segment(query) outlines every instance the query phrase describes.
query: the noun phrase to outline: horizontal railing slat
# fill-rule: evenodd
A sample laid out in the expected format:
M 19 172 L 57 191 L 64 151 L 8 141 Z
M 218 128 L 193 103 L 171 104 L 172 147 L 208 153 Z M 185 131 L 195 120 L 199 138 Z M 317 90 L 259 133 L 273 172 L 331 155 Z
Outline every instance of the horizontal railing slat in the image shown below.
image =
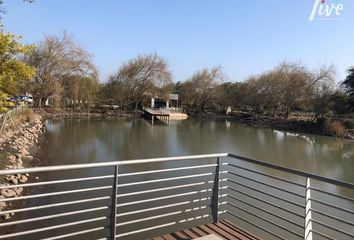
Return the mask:
M 175 194 L 164 196 L 152 198 L 142 199 L 144 200 L 133 201 L 122 203 L 117 204 L 118 207 L 121 207 L 133 205 L 150 202 L 164 200 L 173 198 L 186 196 L 190 195 L 194 195 L 203 193 L 207 193 L 212 192 L 212 189 L 208 188 L 210 189 L 199 190 L 186 192 Z
M 252 159 L 245 157 L 233 154 L 228 154 L 228 156 L 236 159 L 255 164 L 261 166 L 267 167 L 278 170 L 288 173 L 304 177 L 313 179 L 332 184 L 352 189 L 354 189 L 354 184 L 342 181 L 329 178 L 320 176 L 315 174 L 303 172 L 303 171 L 293 169 L 274 164 L 269 163 L 258 160 Z
M 328 195 L 338 198 L 348 201 L 354 202 L 354 198 L 350 198 L 350 197 L 343 196 L 336 194 L 326 191 L 323 190 L 315 187 L 310 186 L 312 187 L 309 187 L 309 189 L 322 193 Z
M 7 189 L 17 187 L 15 188 L 22 187 L 34 187 L 48 185 L 61 184 L 78 182 L 83 181 L 89 181 L 107 179 L 114 178 L 114 175 L 106 175 L 104 176 L 91 177 L 81 178 L 66 179 L 51 181 L 47 181 L 31 183 L 18 184 L 14 185 L 8 185 L 0 186 L 0 189 Z
M 55 196 L 62 195 L 77 193 L 87 192 L 92 191 L 103 190 L 110 189 L 113 187 L 111 186 L 101 186 L 103 187 L 99 187 L 89 188 L 79 189 L 64 191 L 53 192 L 41 194 L 37 194 L 24 196 L 12 198 L 3 199 L 1 200 L 2 202 L 17 201 L 23 200 L 30 199 L 38 198 Z
M 311 220 L 311 221 L 317 224 L 321 225 L 326 228 L 329 229 L 334 230 L 332 231 L 338 232 L 342 234 L 352 238 L 353 240 L 354 236 L 354 233 L 352 234 L 338 228 L 330 225 L 318 220 L 314 219 Z
M 227 196 L 233 199 L 243 203 L 249 206 L 264 212 L 282 220 L 292 224 L 300 228 L 303 228 L 303 224 L 300 224 L 290 220 L 285 217 L 273 212 L 269 211 L 265 209 L 249 203 L 241 199 L 231 195 L 229 195 Z
M 286 227 L 276 223 L 266 218 L 253 213 L 241 207 L 229 202 L 226 203 L 231 206 L 255 217 L 275 226 L 288 232 L 292 234 L 301 238 L 303 237 L 302 235 Z
M 298 217 L 303 218 L 303 214 L 300 214 L 284 207 L 280 206 L 278 205 L 280 204 L 275 204 L 265 200 L 257 197 L 238 190 L 228 186 L 227 189 L 229 189 L 240 194 L 247 196 L 253 199 L 255 199 L 261 202 L 269 205 L 276 208 L 280 209 L 284 211 L 292 214 Z M 227 194 L 228 196 L 230 195 L 228 194 Z
M 264 173 L 250 169 L 240 166 L 231 163 L 227 163 L 228 166 L 230 166 L 244 170 L 250 172 L 255 173 L 259 175 L 265 176 L 271 178 L 284 182 L 301 187 L 306 187 L 306 185 L 295 182 L 279 177 Z
M 0 215 L 4 215 L 7 214 L 24 212 L 29 211 L 33 211 L 45 209 L 50 208 L 65 206 L 69 205 L 80 204 L 85 203 L 99 201 L 112 199 L 111 198 L 110 196 L 104 196 L 102 197 L 92 198 L 86 199 L 82 199 L 73 201 L 63 202 L 51 204 L 37 206 L 24 208 L 14 209 L 4 211 L 0 211 Z
M 216 174 L 214 173 L 203 173 L 201 174 L 187 175 L 183 176 L 167 178 L 156 179 L 152 180 L 148 180 L 144 181 L 127 183 L 119 184 L 119 187 L 125 187 L 146 184 L 162 182 L 178 180 L 185 179 L 201 177 L 209 176 L 213 176 Z
M 8 226 L 17 224 L 32 223 L 32 222 L 45 220 L 62 217 L 66 216 L 70 216 L 84 213 L 88 213 L 96 211 L 105 210 L 109 209 L 108 208 L 108 206 L 103 206 L 105 207 L 100 207 L 88 209 L 81 210 L 68 212 L 56 214 L 49 215 L 27 219 L 14 221 L 2 223 L 0 223 L 0 227 Z
M 350 222 L 341 218 L 338 217 L 331 214 L 326 213 L 322 211 L 312 208 L 311 209 L 310 211 L 317 213 L 326 217 L 330 219 L 335 220 L 348 225 L 353 226 L 354 226 L 354 221 Z
M 116 217 L 122 217 L 136 214 L 140 214 L 146 212 L 158 210 L 180 206 L 190 204 L 194 201 L 193 200 L 191 201 L 186 201 L 170 204 L 165 205 L 156 207 L 140 209 L 139 210 L 131 211 L 120 213 L 117 214 Z M 199 198 L 198 201 L 200 202 Z
M 211 154 L 197 155 L 181 156 L 173 157 L 159 158 L 145 159 L 131 160 L 119 161 L 118 164 L 120 166 L 128 165 L 143 164 L 159 162 L 178 161 L 194 160 L 199 159 L 207 159 L 220 157 L 224 157 L 228 156 L 228 153 L 220 153 L 216 154 Z
M 240 177 L 244 179 L 246 179 L 250 181 L 255 182 L 262 185 L 273 188 L 273 189 L 277 189 L 277 190 L 285 192 L 289 194 L 294 195 L 301 198 L 305 198 L 306 197 L 302 195 L 292 191 L 285 189 L 283 189 L 279 187 L 269 184 L 268 183 L 259 181 L 255 179 L 250 178 L 240 174 L 233 173 L 229 171 L 227 173 L 235 176 Z
M 183 167 L 173 168 L 156 170 L 144 171 L 129 173 L 123 173 L 118 175 L 118 177 L 127 177 L 139 175 L 151 174 L 156 173 L 160 173 L 176 171 L 187 170 L 205 168 L 215 167 L 218 165 L 216 164 L 206 164 L 204 165 L 191 166 Z
M 311 201 L 319 203 L 332 208 L 345 212 L 352 214 L 354 214 L 354 211 L 353 211 L 349 209 L 337 206 L 334 205 L 324 201 L 318 199 L 312 198 L 310 198 Z
M 206 182 L 200 182 L 188 184 L 184 184 L 175 186 L 170 186 L 162 188 L 150 189 L 142 191 L 129 192 L 129 193 L 118 194 L 117 197 L 124 197 L 137 195 L 149 193 L 156 192 L 171 190 L 176 189 L 191 187 L 200 186 L 204 186 L 202 185 L 213 183 L 212 181 L 208 181 Z
M 240 219 L 245 222 L 249 224 L 254 226 L 255 227 L 260 229 L 265 232 L 266 232 L 271 235 L 279 239 L 285 240 L 289 240 L 263 227 L 258 225 L 259 224 L 253 223 L 253 222 L 242 217 L 236 214 L 231 211 L 227 210 L 226 212 L 236 218 Z
M 251 187 L 241 183 L 235 181 L 230 179 L 227 180 L 237 185 L 239 185 L 243 187 L 248 188 L 259 193 L 269 196 L 288 203 L 298 207 L 300 208 L 304 208 L 306 207 L 300 204 L 284 198 L 271 194 L 268 193 L 264 191 Z
M 337 238 L 333 238 L 327 235 L 322 233 L 315 230 L 311 230 L 311 232 L 312 232 L 319 235 L 320 236 L 326 238 L 324 239 L 333 240 L 339 240 Z
M 66 227 L 68 227 L 81 224 L 94 222 L 97 221 L 105 220 L 108 218 L 106 217 L 96 217 L 98 218 L 93 218 L 85 220 L 78 221 L 66 223 L 64 224 L 60 224 L 48 227 L 45 227 L 37 229 L 30 230 L 19 232 L 14 233 L 10 234 L 0 235 L 0 239 L 4 239 L 14 237 L 26 235 L 40 232 L 53 230 L 56 229 Z
M 85 234 L 94 232 L 102 230 L 104 230 L 104 227 L 96 227 L 98 228 L 94 228 L 86 230 L 78 231 L 70 233 L 60 235 L 52 237 L 40 239 L 43 240 L 54 240 L 66 238 L 75 236 Z M 100 240 L 107 239 L 105 238 L 101 238 Z

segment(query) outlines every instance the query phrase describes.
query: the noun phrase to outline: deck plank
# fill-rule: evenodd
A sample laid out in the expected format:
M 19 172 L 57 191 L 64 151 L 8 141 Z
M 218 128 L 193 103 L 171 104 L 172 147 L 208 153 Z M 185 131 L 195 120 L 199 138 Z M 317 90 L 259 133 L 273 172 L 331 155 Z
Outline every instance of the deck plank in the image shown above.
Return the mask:
M 153 238 L 150 240 L 188 240 L 195 239 L 206 236 L 212 234 L 216 235 L 221 238 L 225 240 L 260 240 L 262 239 L 240 228 L 236 225 L 229 221 L 225 220 L 220 220 L 219 222 L 202 225 L 188 229 L 178 231 L 174 233 L 166 234 L 162 236 Z
M 198 234 L 189 229 L 185 229 L 187 230 L 182 230 L 183 234 L 184 232 L 186 236 L 187 235 L 189 238 L 194 239 L 202 236 Z
M 208 234 L 205 235 L 214 234 L 220 237 L 225 240 L 230 240 L 228 239 L 219 232 L 216 232 L 209 228 L 205 225 L 202 225 L 197 227 Z
M 227 231 L 229 230 L 221 227 L 216 227 L 219 225 L 217 224 L 207 224 L 206 226 L 211 229 L 215 232 L 217 232 L 225 239 L 229 240 L 233 239 L 242 240 L 247 240 L 238 234 L 233 234 L 232 231 Z
M 160 236 L 165 240 L 175 240 L 177 239 L 170 234 L 165 234 L 167 235 Z
M 190 229 L 188 229 L 200 235 L 199 237 L 204 236 L 206 236 L 206 233 L 200 230 L 199 228 L 195 227 Z
M 262 239 L 245 230 L 240 228 L 231 222 L 227 220 L 221 220 L 220 222 L 220 226 L 227 226 L 227 227 L 232 229 L 232 230 L 237 232 L 245 236 L 246 238 L 254 240 L 262 240 Z

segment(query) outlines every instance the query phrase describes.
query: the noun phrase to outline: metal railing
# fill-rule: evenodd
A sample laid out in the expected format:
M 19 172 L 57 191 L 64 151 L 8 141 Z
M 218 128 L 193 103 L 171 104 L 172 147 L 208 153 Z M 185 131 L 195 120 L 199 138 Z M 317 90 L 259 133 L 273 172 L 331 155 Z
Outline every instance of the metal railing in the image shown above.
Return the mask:
M 0 199 L 7 206 L 0 214 L 14 214 L 11 219 L 0 223 L 0 239 L 144 239 L 169 233 L 206 223 L 215 222 L 219 219 L 227 219 L 265 239 L 354 239 L 354 184 L 335 180 L 231 154 L 217 154 L 199 155 L 88 164 L 79 164 L 21 169 L 1 170 L 0 175 L 4 176 L 22 174 L 30 174 L 30 182 L 13 185 L 1 185 L 0 190 L 23 188 L 24 195 Z

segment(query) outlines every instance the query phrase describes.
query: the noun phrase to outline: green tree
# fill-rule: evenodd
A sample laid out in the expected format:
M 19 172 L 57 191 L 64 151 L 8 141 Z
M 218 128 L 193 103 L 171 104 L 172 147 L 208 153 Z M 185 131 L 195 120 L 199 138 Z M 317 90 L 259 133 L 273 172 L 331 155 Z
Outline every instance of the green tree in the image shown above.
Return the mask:
M 6 99 L 9 94 L 17 94 L 21 93 L 21 88 L 26 80 L 30 79 L 35 73 L 35 69 L 29 66 L 25 63 L 19 60 L 20 56 L 29 52 L 33 47 L 33 46 L 20 43 L 21 37 L 10 33 L 0 32 L 0 112 L 6 111 L 6 106 L 8 105 Z
M 346 90 L 349 96 L 348 102 L 348 106 L 352 111 L 354 108 L 354 65 L 347 70 L 348 75 L 342 84 Z
M 348 94 L 340 88 L 341 89 L 338 89 L 332 94 L 331 99 L 331 110 L 339 116 L 343 116 L 347 111 L 348 110 L 346 105 L 348 102 Z

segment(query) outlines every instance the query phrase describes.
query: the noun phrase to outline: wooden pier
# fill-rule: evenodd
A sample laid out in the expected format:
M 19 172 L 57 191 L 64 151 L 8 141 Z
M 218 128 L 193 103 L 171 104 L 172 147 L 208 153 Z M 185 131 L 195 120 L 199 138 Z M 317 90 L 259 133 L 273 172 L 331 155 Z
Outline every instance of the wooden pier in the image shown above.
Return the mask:
M 160 121 L 168 124 L 170 120 L 170 114 L 168 111 L 164 110 L 154 109 L 146 107 L 144 107 L 143 111 L 143 115 L 145 119 L 150 120 L 151 120 L 152 124 L 154 124 L 154 120 L 160 120 Z

